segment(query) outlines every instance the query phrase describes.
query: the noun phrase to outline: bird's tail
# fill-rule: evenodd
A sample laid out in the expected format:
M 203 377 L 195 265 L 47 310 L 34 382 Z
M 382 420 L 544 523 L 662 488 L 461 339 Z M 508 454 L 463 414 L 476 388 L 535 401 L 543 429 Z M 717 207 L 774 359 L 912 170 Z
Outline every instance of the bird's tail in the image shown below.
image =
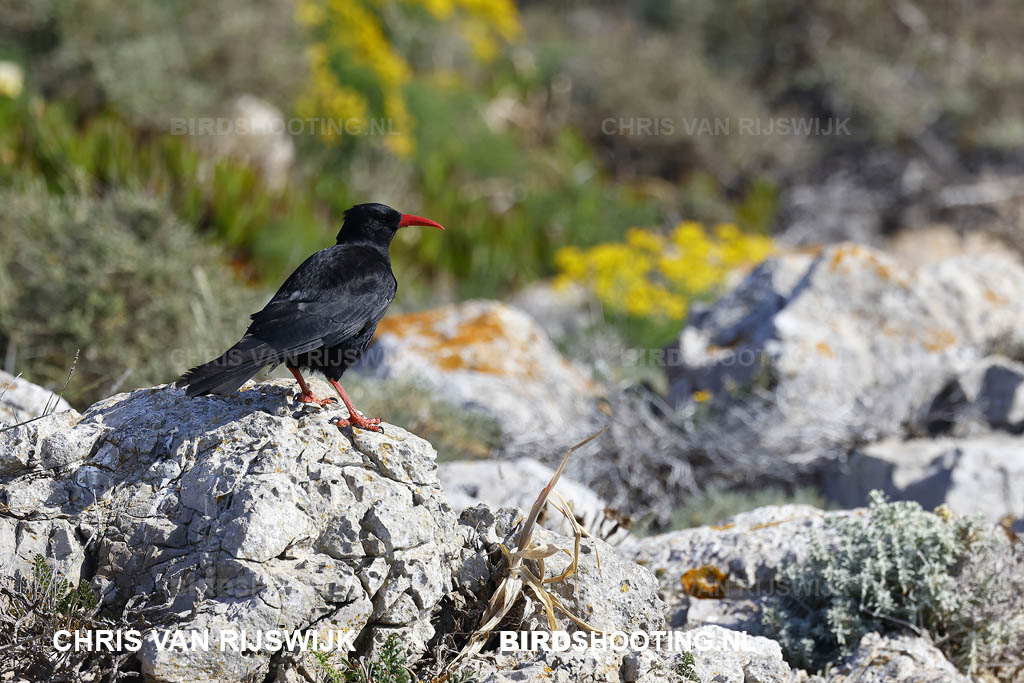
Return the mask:
M 218 358 L 188 370 L 174 383 L 178 388 L 185 388 L 187 396 L 192 397 L 211 393 L 228 394 L 233 392 L 267 365 L 276 363 L 272 349 L 262 342 L 249 336 L 245 336 Z

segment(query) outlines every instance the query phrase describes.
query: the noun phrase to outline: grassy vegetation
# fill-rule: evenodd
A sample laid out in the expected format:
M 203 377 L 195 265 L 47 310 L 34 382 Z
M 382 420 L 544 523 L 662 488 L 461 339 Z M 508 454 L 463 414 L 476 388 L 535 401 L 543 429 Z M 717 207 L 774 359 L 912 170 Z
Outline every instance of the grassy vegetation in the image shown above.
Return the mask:
M 718 487 L 710 487 L 689 499 L 673 513 L 669 528 L 678 529 L 717 524 L 732 516 L 766 506 L 773 505 L 803 504 L 825 509 L 829 506 L 818 489 L 810 486 L 799 487 L 794 490 L 788 490 L 778 486 L 767 486 L 751 490 L 731 490 Z
M 53 650 L 54 634 L 59 631 L 132 628 L 122 617 L 100 613 L 98 598 L 86 582 L 72 583 L 41 555 L 35 555 L 30 576 L 0 576 L 0 647 L 4 653 L 0 660 L 0 676 L 5 680 L 63 680 L 111 682 L 139 676 L 131 673 L 128 652 L 111 652 L 72 648 L 64 652 Z
M 0 346 L 20 372 L 40 384 L 62 386 L 75 352 L 81 350 L 76 373 L 64 396 L 79 407 L 118 390 L 171 380 L 183 369 L 214 354 L 243 332 L 245 314 L 257 305 L 258 297 L 234 284 L 229 273 L 225 273 L 217 252 L 171 214 L 162 203 L 143 194 L 118 189 L 98 199 L 70 195 L 56 200 L 38 181 L 0 190 Z

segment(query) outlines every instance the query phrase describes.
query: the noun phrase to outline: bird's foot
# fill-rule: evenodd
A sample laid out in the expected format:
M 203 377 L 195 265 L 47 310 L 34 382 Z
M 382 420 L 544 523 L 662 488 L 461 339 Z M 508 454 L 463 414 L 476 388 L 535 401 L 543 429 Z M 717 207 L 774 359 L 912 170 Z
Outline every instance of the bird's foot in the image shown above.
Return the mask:
M 313 404 L 323 407 L 329 405 L 335 401 L 335 399 L 330 397 L 321 399 L 316 397 L 312 392 L 305 392 L 298 395 L 297 400 L 302 403 Z
M 349 427 L 347 426 L 358 427 L 365 430 L 383 433 L 383 429 L 380 425 L 382 421 L 378 418 L 368 418 L 358 412 L 354 412 L 348 419 L 339 419 L 334 423 L 340 428 Z

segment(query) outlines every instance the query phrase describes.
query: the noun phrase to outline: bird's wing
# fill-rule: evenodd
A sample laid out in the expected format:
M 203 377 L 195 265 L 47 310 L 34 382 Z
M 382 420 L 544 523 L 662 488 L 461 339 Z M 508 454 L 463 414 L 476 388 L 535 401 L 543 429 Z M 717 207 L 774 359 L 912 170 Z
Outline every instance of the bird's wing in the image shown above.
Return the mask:
M 283 355 L 292 355 L 341 344 L 381 318 L 395 295 L 394 279 L 389 270 L 372 267 L 345 267 L 352 258 L 340 258 L 338 253 L 332 259 L 307 260 L 288 280 L 264 309 L 254 314 L 247 335 L 264 342 Z

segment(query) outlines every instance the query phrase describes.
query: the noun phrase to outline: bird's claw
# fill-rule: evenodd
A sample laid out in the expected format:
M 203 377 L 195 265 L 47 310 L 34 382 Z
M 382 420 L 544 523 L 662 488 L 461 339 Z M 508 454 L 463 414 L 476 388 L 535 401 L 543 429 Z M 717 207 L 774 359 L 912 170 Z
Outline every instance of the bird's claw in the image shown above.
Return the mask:
M 302 393 L 298 395 L 297 400 L 302 403 L 318 405 L 318 406 L 323 407 L 331 404 L 336 401 L 333 397 L 323 398 L 324 399 L 317 398 L 313 393 Z
M 350 427 L 358 427 L 365 430 L 374 432 L 383 433 L 383 429 L 379 418 L 367 418 L 361 414 L 357 413 L 351 416 L 347 419 L 338 419 L 335 423 L 339 428 Z

